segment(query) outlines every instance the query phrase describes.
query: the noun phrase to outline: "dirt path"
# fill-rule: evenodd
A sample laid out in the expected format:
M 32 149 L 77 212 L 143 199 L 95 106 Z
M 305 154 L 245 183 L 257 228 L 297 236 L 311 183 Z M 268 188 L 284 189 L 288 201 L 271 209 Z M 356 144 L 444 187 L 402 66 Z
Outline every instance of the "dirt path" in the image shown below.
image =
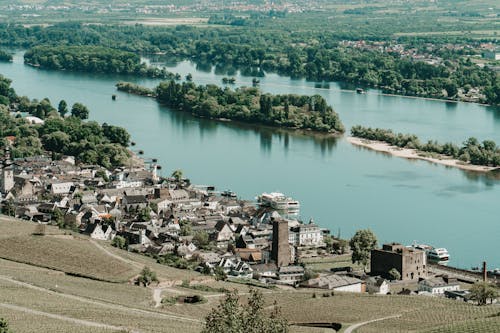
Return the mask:
M 126 259 L 118 255 L 113 253 L 101 245 L 97 242 L 93 240 L 90 240 L 91 243 L 99 249 L 108 255 L 116 259 L 125 263 L 133 266 L 137 268 L 141 269 L 145 266 L 143 265 L 128 259 Z
M 381 318 L 375 319 L 368 321 L 362 322 L 351 326 L 347 328 L 344 332 L 345 333 L 351 333 L 358 328 L 364 325 L 370 324 L 371 323 L 388 319 L 400 317 L 401 315 L 399 314 L 397 315 L 395 315 Z
M 28 308 L 10 304 L 0 303 L 0 307 L 6 308 L 11 310 L 23 312 L 36 315 L 43 316 L 54 319 L 61 320 L 73 323 L 78 325 L 85 326 L 114 330 L 119 331 L 127 331 L 127 328 L 100 323 L 91 321 L 78 319 L 70 317 L 44 312 Z M 141 331 L 133 330 L 134 333 L 138 333 Z
M 84 297 L 55 291 L 37 286 L 32 284 L 16 280 L 9 277 L 0 275 L 0 279 L 9 282 L 28 288 L 35 290 L 62 297 L 94 305 L 105 307 L 116 310 L 126 312 L 131 312 L 138 313 L 154 317 L 160 317 L 167 318 L 180 321 L 189 322 L 202 323 L 202 321 L 196 319 L 180 316 L 173 313 L 162 313 L 154 311 L 150 311 L 136 308 L 128 307 L 121 305 L 99 301 Z
M 153 291 L 153 299 L 155 303 L 155 307 L 157 308 L 161 306 L 162 296 L 161 298 L 162 288 L 154 288 Z

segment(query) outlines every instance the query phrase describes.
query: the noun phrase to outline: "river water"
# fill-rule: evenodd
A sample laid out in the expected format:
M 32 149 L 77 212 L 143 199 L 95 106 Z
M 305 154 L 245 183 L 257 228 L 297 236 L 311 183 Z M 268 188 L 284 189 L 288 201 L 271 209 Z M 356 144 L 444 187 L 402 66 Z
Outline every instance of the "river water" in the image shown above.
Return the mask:
M 90 108 L 90 119 L 126 127 L 138 148 L 145 150 L 145 156 L 159 159 L 165 176 L 178 167 L 196 184 L 215 185 L 219 190 L 231 189 L 244 198 L 251 199 L 263 192 L 280 191 L 301 201 L 301 216 L 304 221 L 314 218 L 315 222 L 347 239 L 359 228 L 371 228 L 378 237 L 380 243 L 396 241 L 409 244 L 414 241 L 447 248 L 451 255 L 451 264 L 466 268 L 479 265 L 485 259 L 490 268 L 500 267 L 500 181 L 423 161 L 409 161 L 353 146 L 344 139 L 321 138 L 250 126 L 199 119 L 158 105 L 155 100 L 116 92 L 114 85 L 117 81 L 126 80 L 153 87 L 160 81 L 121 76 L 86 74 L 40 70 L 23 65 L 21 52 L 17 52 L 13 63 L 0 63 L 0 73 L 11 79 L 18 94 L 40 99 L 47 96 L 55 106 L 63 98 L 69 103 L 82 102 Z M 381 95 L 373 89 L 362 95 L 343 90 L 337 83 L 321 84 L 269 74 L 260 81 L 262 91 L 273 93 L 320 94 L 333 106 L 348 129 L 357 124 L 417 134 L 422 140 L 433 139 L 460 143 L 472 135 L 481 140 L 492 139 L 500 144 L 500 110 L 475 104 L 442 102 Z M 193 73 L 194 82 L 220 84 L 223 75 L 187 62 L 182 62 L 166 67 L 181 74 Z M 235 73 L 237 85 L 251 85 L 251 78 Z M 117 94 L 117 101 L 112 101 L 111 94 Z

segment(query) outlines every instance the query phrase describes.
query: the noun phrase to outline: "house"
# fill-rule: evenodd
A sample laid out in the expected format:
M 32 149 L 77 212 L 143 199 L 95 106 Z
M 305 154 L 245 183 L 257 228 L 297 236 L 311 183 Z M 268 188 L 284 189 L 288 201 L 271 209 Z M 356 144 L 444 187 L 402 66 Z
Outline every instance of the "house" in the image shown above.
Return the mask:
M 82 233 L 90 236 L 91 238 L 99 240 L 108 240 L 108 239 L 103 229 L 99 223 L 92 223 L 87 225 L 85 229 Z
M 460 290 L 460 286 L 456 278 L 450 278 L 446 275 L 443 276 L 438 276 L 430 278 L 420 280 L 418 283 L 418 288 L 419 292 L 425 292 L 429 293 L 433 295 L 443 295 L 447 291 L 456 291 Z
M 383 277 L 390 278 L 388 272 L 394 268 L 399 272 L 403 281 L 413 280 L 427 277 L 427 260 L 426 253 L 421 250 L 413 248 L 408 248 L 398 243 L 393 243 L 389 244 L 384 244 L 382 249 L 375 249 L 371 251 L 371 275 L 379 275 Z
M 49 185 L 50 191 L 51 194 L 58 195 L 66 194 L 70 193 L 74 185 L 73 182 L 63 182 L 57 183 L 59 182 L 55 182 Z
M 298 266 L 292 265 L 294 266 L 285 266 L 279 267 L 277 275 L 279 282 L 284 284 L 295 285 L 302 281 L 304 276 L 305 271 L 303 267 L 302 266 Z
M 326 274 L 320 274 L 318 278 L 311 279 L 301 284 L 303 286 L 311 288 L 316 288 L 332 290 L 338 291 L 353 292 L 361 293 L 365 292 L 366 288 L 364 283 L 362 280 L 352 277 L 344 275 Z
M 128 196 L 124 196 L 122 202 L 122 203 L 125 207 L 126 210 L 129 211 L 132 209 L 134 210 L 138 210 L 144 208 L 148 206 L 148 202 L 145 196 L 143 195 L 130 195 Z
M 258 263 L 262 262 L 262 251 L 258 249 L 235 248 L 235 254 L 243 261 L 244 261 L 252 263 Z
M 188 244 L 182 244 L 177 247 L 176 251 L 177 255 L 181 256 L 183 258 L 187 259 L 191 259 L 197 249 L 197 247 L 191 242 Z
M 321 229 L 311 220 L 309 224 L 300 224 L 296 227 L 292 227 L 289 234 L 289 242 L 294 245 L 299 247 L 303 246 L 310 247 L 320 247 L 325 245 L 323 241 L 323 233 Z
M 390 286 L 389 282 L 385 279 L 381 277 L 369 277 L 365 280 L 366 286 L 366 290 L 368 293 L 375 294 L 380 294 L 384 295 L 389 294 L 390 290 Z
M 219 248 L 227 247 L 230 241 L 234 239 L 234 235 L 232 230 L 228 223 L 224 221 L 219 221 L 215 226 L 215 230 L 212 234 L 211 236 L 212 240 L 216 241 Z

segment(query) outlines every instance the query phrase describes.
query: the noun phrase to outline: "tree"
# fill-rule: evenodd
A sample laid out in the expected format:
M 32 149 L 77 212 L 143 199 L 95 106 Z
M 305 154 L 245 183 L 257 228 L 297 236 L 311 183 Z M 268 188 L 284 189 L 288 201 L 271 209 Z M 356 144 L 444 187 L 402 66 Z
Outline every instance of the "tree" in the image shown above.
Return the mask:
M 205 249 L 208 247 L 209 243 L 209 236 L 207 232 L 202 230 L 195 232 L 195 233 L 193 237 L 193 242 L 197 247 L 201 249 Z
M 395 268 L 391 268 L 393 269 L 389 270 L 388 275 L 391 280 L 399 280 L 401 279 L 401 275 L 399 271 Z
M 4 201 L 2 207 L 2 213 L 9 216 L 14 216 L 15 214 L 15 208 L 14 201 L 11 199 Z
M 75 117 L 83 120 L 88 119 L 89 113 L 89 112 L 88 108 L 84 105 L 80 103 L 74 103 L 71 110 L 71 115 Z
M 140 209 L 137 217 L 138 221 L 142 222 L 146 222 L 151 220 L 151 214 L 150 216 L 151 210 L 151 208 L 149 207 L 145 207 L 141 209 Z
M 58 106 L 58 111 L 60 115 L 60 116 L 64 118 L 68 111 L 67 106 L 67 104 L 65 100 L 61 100 Z
M 351 239 L 349 244 L 351 248 L 352 252 L 352 263 L 361 263 L 366 269 L 370 255 L 371 250 L 377 246 L 377 241 L 376 237 L 370 229 L 366 229 L 364 230 L 358 230 L 355 234 Z
M 274 303 L 274 309 L 270 316 L 266 315 L 264 308 L 264 303 L 262 293 L 257 290 L 252 288 L 250 292 L 248 303 L 243 305 L 239 301 L 237 291 L 227 292 L 224 300 L 221 300 L 220 304 L 207 315 L 205 326 L 201 333 L 237 333 L 241 332 L 256 333 L 287 333 L 289 330 L 287 321 L 281 315 L 278 307 Z
M 183 176 L 183 171 L 179 169 L 175 170 L 172 174 L 171 177 L 175 179 L 176 182 L 180 182 L 182 180 Z
M 0 333 L 10 333 L 12 332 L 9 328 L 8 322 L 3 318 L 0 318 Z
M 487 304 L 489 299 L 491 303 L 498 295 L 498 290 L 493 286 L 486 282 L 478 282 L 473 285 L 470 290 L 471 299 L 477 301 L 479 306 Z
M 225 281 L 227 279 L 227 275 L 222 267 L 218 266 L 214 268 L 215 279 L 218 281 Z
M 58 208 L 55 208 L 52 217 L 55 222 L 59 227 L 60 228 L 64 228 L 65 225 L 64 216 L 63 212 Z
M 141 272 L 139 276 L 137 281 L 139 284 L 143 284 L 146 288 L 148 286 L 153 282 L 158 282 L 158 278 L 157 277 L 156 272 L 152 271 L 148 266 L 145 266 Z
M 117 235 L 117 236 L 114 237 L 111 244 L 116 247 L 120 249 L 126 249 L 127 245 L 127 242 L 125 238 Z

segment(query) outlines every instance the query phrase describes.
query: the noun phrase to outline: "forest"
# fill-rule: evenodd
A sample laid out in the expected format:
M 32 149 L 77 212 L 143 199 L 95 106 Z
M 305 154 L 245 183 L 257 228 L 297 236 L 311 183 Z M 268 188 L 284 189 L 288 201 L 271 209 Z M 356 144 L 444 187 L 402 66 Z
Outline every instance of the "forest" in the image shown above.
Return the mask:
M 11 54 L 1 49 L 0 50 L 0 61 L 7 62 L 12 61 L 13 58 Z
M 343 133 L 345 129 L 337 113 L 326 103 L 325 99 L 318 95 L 311 96 L 262 94 L 257 88 L 248 88 L 244 87 L 235 89 L 223 88 L 211 84 L 198 86 L 191 82 L 177 83 L 173 81 L 163 82 L 156 88 L 156 96 L 159 102 L 175 109 L 191 113 L 196 116 L 220 119 L 231 119 L 249 123 L 260 123 L 272 126 L 316 131 L 320 132 Z
M 141 63 L 140 56 L 131 52 L 99 46 L 37 46 L 30 49 L 25 53 L 24 58 L 25 63 L 37 67 L 49 69 L 74 71 L 96 73 L 123 74 L 131 74 L 156 78 L 170 79 L 176 76 L 163 68 L 147 66 L 145 63 Z
M 441 56 L 445 61 L 437 65 L 414 59 L 392 52 L 382 52 L 376 49 L 364 49 L 341 44 L 341 37 L 329 31 L 304 31 L 288 32 L 284 30 L 273 30 L 256 27 L 218 27 L 200 28 L 187 26 L 161 27 L 110 25 L 84 25 L 76 23 L 61 23 L 47 28 L 0 25 L 0 44 L 28 47 L 44 44 L 54 44 L 58 47 L 34 47 L 28 54 L 28 61 L 34 60 L 44 66 L 51 68 L 66 66 L 83 70 L 106 70 L 110 72 L 141 73 L 148 71 L 133 58 L 140 54 L 162 53 L 172 58 L 193 60 L 198 63 L 233 68 L 252 73 L 275 72 L 283 75 L 317 81 L 339 81 L 361 86 L 378 88 L 385 92 L 403 95 L 457 100 L 459 89 L 477 88 L 484 97 L 480 102 L 496 105 L 500 104 L 500 75 L 486 66 L 482 69 L 467 57 L 475 54 L 471 49 L 453 50 L 446 47 L 448 40 L 441 37 L 432 39 L 434 46 L 433 54 Z M 100 55 L 96 61 L 83 61 L 83 65 L 75 64 L 75 53 L 81 51 L 82 45 Z M 134 56 L 126 54 L 131 63 L 103 64 L 101 60 L 114 53 L 118 57 L 122 54 L 117 50 L 133 52 Z M 402 43 L 423 52 L 428 46 L 425 42 L 401 36 Z M 73 59 L 66 60 L 64 56 L 68 51 Z M 87 47 L 105 45 L 105 49 Z
M 394 133 L 392 130 L 386 129 L 363 127 L 358 125 L 351 128 L 351 135 L 354 137 L 385 142 L 393 146 L 404 148 L 414 149 L 422 153 L 440 154 L 472 164 L 477 165 L 496 167 L 500 166 L 500 149 L 494 141 L 486 140 L 481 143 L 474 137 L 467 139 L 460 147 L 453 143 L 448 142 L 441 144 L 436 141 L 430 140 L 426 143 L 421 143 L 417 136 L 410 134 Z
M 5 137 L 14 137 L 11 150 L 13 158 L 19 158 L 40 155 L 47 152 L 55 159 L 65 155 L 75 156 L 78 162 L 88 164 L 97 164 L 109 169 L 124 165 L 129 157 L 128 147 L 130 136 L 126 130 L 122 128 L 106 124 L 101 125 L 96 122 L 84 120 L 88 117 L 88 109 L 80 103 L 76 103 L 69 109 L 65 101 L 60 102 L 57 109 L 53 107 L 48 99 L 39 100 L 31 100 L 26 97 L 19 97 L 10 86 L 11 81 L 0 75 L 0 138 L 0 148 L 6 147 L 7 142 Z M 44 124 L 31 124 L 23 118 L 19 112 L 35 116 L 44 120 Z M 11 112 L 12 107 L 16 113 Z

